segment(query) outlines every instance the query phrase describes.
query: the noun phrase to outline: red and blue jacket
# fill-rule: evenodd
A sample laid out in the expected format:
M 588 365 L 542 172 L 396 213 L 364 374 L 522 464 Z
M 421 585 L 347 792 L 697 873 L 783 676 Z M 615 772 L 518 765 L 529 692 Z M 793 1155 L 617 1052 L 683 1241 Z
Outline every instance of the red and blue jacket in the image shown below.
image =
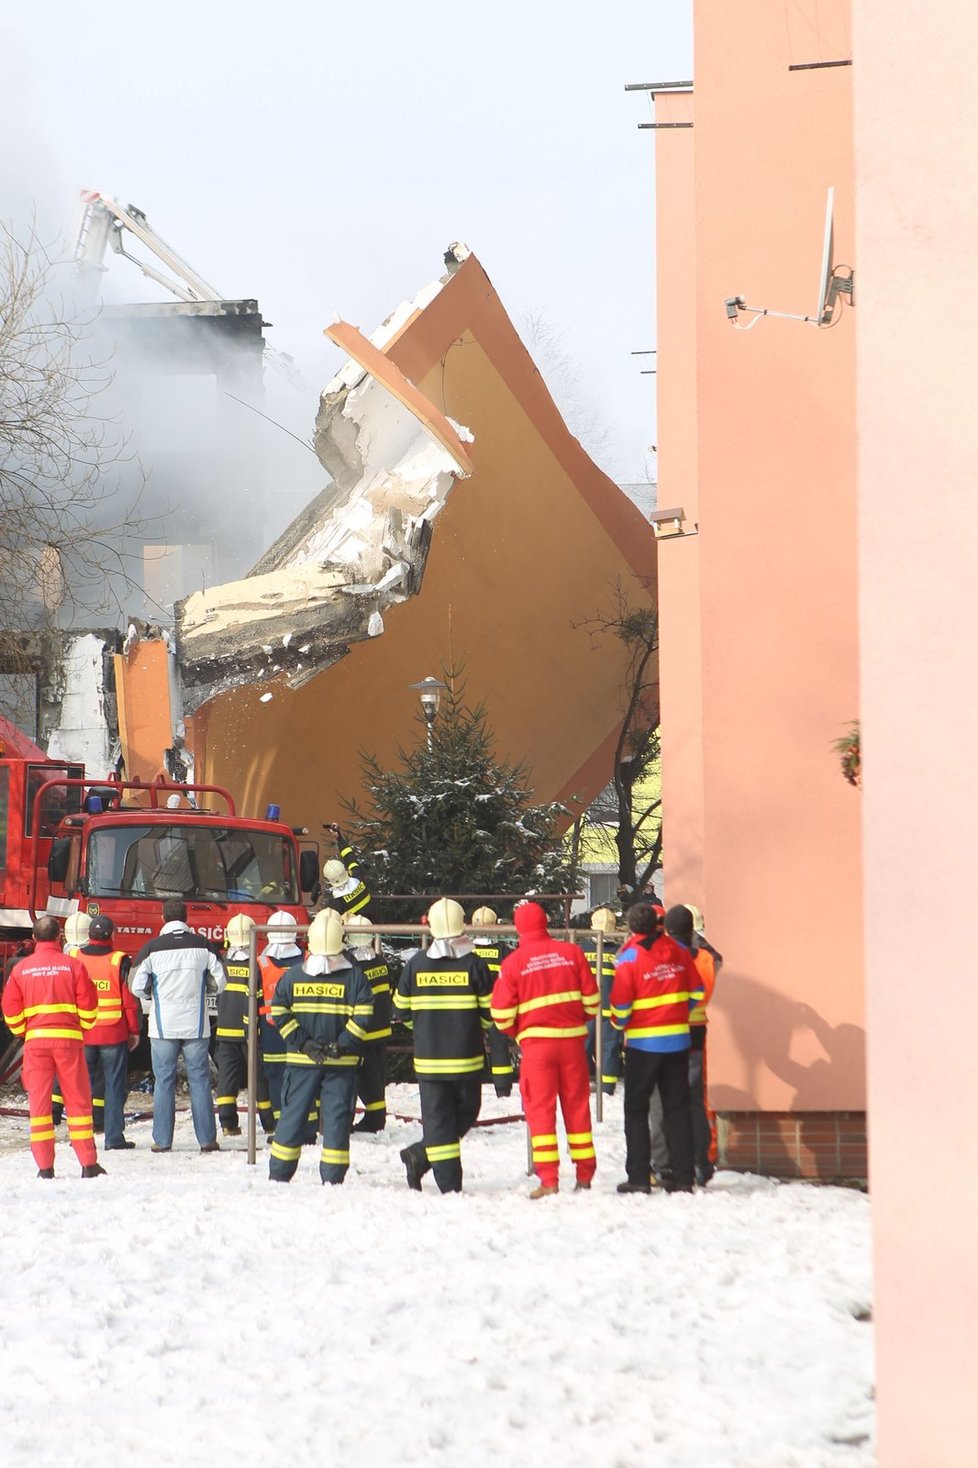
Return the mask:
M 686 1050 L 690 1048 L 690 1013 L 703 999 L 703 983 L 688 950 L 667 936 L 631 935 L 618 956 L 611 994 L 611 1020 L 614 1027 L 624 1031 L 626 1047 L 662 1053 Z

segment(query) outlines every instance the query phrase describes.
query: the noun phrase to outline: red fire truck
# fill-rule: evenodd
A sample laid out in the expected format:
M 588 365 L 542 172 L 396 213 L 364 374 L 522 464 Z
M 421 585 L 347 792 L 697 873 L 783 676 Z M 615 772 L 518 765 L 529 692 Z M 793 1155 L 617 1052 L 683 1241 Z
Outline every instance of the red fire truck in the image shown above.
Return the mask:
M 76 910 L 109 915 L 115 924 L 115 942 L 124 950 L 134 954 L 162 925 L 162 902 L 172 897 L 187 903 L 189 926 L 220 943 L 229 916 L 244 911 L 263 924 L 276 908 L 291 912 L 301 924 L 309 920 L 302 898 L 315 886 L 319 870 L 318 846 L 299 842 L 305 831 L 282 824 L 273 806 L 264 820 L 238 817 L 231 794 L 218 786 L 89 779 L 81 766 L 52 759 L 0 716 L 0 956 L 4 961 L 22 950 L 37 916 L 46 912 L 62 918 Z

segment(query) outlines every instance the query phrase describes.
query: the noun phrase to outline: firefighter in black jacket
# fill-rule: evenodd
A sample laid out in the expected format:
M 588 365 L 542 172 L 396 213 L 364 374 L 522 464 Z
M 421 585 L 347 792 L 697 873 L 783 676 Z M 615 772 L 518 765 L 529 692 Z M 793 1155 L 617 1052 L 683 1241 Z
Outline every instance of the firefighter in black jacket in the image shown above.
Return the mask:
M 361 1046 L 372 1020 L 374 997 L 359 965 L 343 952 L 343 926 L 338 914 L 324 912 L 316 916 L 308 932 L 308 955 L 301 966 L 292 967 L 281 976 L 272 999 L 271 1016 L 287 1047 L 282 1088 L 281 1114 L 270 1149 L 269 1178 L 288 1183 L 296 1171 L 312 1102 L 319 1099 L 323 1141 L 319 1172 L 323 1183 L 342 1184 L 349 1167 L 349 1140 L 355 1101 L 357 1068 Z
M 613 1095 L 623 1070 L 622 1033 L 612 1027 L 610 997 L 615 974 L 615 958 L 618 944 L 613 935 L 617 926 L 617 919 L 611 908 L 599 907 L 591 915 L 590 926 L 593 933 L 602 932 L 602 951 L 601 974 L 597 973 L 597 957 L 598 941 L 596 936 L 582 939 L 581 946 L 599 987 L 601 998 L 601 1025 L 602 1071 L 600 1082 L 604 1094 Z M 592 1076 L 595 1071 L 595 1020 L 588 1022 L 587 1054 Z
M 515 1070 L 510 1040 L 493 1025 L 487 1034 L 490 1074 L 498 1097 L 509 1096 L 512 1092 Z M 472 951 L 485 962 L 494 986 L 499 974 L 501 963 L 513 951 L 512 947 L 486 931 L 472 935 Z M 498 921 L 497 912 L 486 905 L 473 911 L 470 926 L 490 930 Z
M 247 1084 L 247 1037 L 249 978 L 249 933 L 255 926 L 255 920 L 247 914 L 237 914 L 228 921 L 225 931 L 228 950 L 224 961 L 228 984 L 217 1000 L 215 1059 L 217 1070 L 217 1110 L 223 1136 L 237 1136 L 241 1134 L 237 1105 L 238 1094 Z M 259 1056 L 257 1088 L 258 1117 L 266 1135 L 274 1130 L 271 1102 L 264 1070 Z
M 355 914 L 369 916 L 367 912 L 371 899 L 371 893 L 359 875 L 360 865 L 355 853 L 336 823 L 326 826 L 336 837 L 339 857 L 325 861 L 323 875 L 326 885 L 317 902 L 317 910 L 329 909 L 337 911 L 344 917 Z
M 362 1062 L 357 1073 L 357 1095 L 364 1108 L 364 1116 L 351 1129 L 358 1132 L 378 1132 L 384 1130 L 386 1123 L 386 1070 L 387 1046 L 391 1033 L 391 970 L 384 956 L 374 952 L 373 934 L 357 934 L 357 928 L 368 925 L 370 921 L 360 914 L 353 914 L 345 919 L 347 951 L 360 966 L 372 990 L 374 1007 L 372 1019 L 364 1037 Z
M 401 1151 L 409 1188 L 421 1191 L 421 1178 L 430 1167 L 441 1193 L 462 1191 L 461 1139 L 479 1117 L 484 1053 L 482 1032 L 490 1028 L 492 978 L 484 962 L 473 953 L 471 940 L 464 935 L 464 912 L 457 902 L 439 898 L 428 911 L 428 924 L 434 939 L 427 950 L 413 954 L 402 971 L 394 998 L 395 1011 L 413 1031 L 415 1072 L 419 1085 L 424 1139 Z

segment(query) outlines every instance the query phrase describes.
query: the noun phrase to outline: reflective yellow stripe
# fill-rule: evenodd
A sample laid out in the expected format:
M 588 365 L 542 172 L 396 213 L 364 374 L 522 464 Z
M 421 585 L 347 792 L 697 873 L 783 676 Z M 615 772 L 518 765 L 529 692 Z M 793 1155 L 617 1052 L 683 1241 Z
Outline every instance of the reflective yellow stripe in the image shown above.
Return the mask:
M 30 1139 L 32 1143 L 44 1140 L 51 1140 L 55 1138 L 55 1132 L 53 1128 L 42 1131 L 32 1131 Z
M 349 1150 L 332 1149 L 322 1148 L 320 1161 L 328 1164 L 345 1165 L 349 1165 L 350 1155 Z
M 594 1158 L 596 1155 L 593 1144 L 585 1146 L 572 1146 L 568 1149 L 572 1160 L 576 1161 Z
M 491 1066 L 491 1073 L 493 1076 L 500 1075 L 510 1075 L 512 1072 L 512 1065 L 507 1065 L 503 1066 Z
M 301 1155 L 301 1147 L 287 1147 L 273 1141 L 270 1147 L 270 1151 L 272 1156 L 279 1160 L 288 1161 L 297 1160 Z
M 348 1023 L 346 1028 L 358 1039 L 363 1040 L 366 1038 L 366 1031 L 361 1028 L 352 1018 Z
M 456 1059 L 423 1059 L 415 1056 L 415 1070 L 419 1075 L 458 1072 L 467 1073 L 475 1071 L 481 1071 L 485 1060 L 482 1056 Z
M 517 1031 L 517 1039 L 520 1043 L 527 1038 L 562 1038 L 585 1037 L 587 1033 L 586 1025 L 565 1028 L 561 1027 L 534 1026 Z
M 44 1028 L 32 1028 L 26 1035 L 26 1041 L 41 1039 L 69 1039 L 81 1041 L 83 1037 L 80 1029 L 59 1029 L 43 1027 Z
M 637 999 L 634 1001 L 633 1008 L 636 1011 L 667 1006 L 689 1000 L 691 996 L 687 991 L 678 991 L 673 993 Z
M 65 1118 L 69 1126 L 73 1125 L 78 1125 L 91 1124 L 92 1118 L 91 1113 L 81 1114 L 82 1115 L 72 1116 L 66 1115 Z
M 58 1004 L 43 1004 L 27 1007 L 21 1012 L 24 1017 L 33 1017 L 43 1014 L 66 1013 L 81 1013 L 75 1003 L 60 1003 Z
M 217 1106 L 228 1105 L 235 1105 L 238 1097 L 235 1095 L 220 1096 L 220 1095 L 215 1098 Z
M 460 1158 L 461 1153 L 460 1142 L 434 1146 L 426 1146 L 425 1150 L 428 1161 L 432 1163 Z
M 249 986 L 245 983 L 240 983 L 228 982 L 225 987 L 225 993 L 234 993 L 249 994 Z
M 330 1002 L 322 1000 L 316 1001 L 294 1001 L 291 1007 L 293 1013 L 340 1015 L 345 1017 L 354 1012 L 354 1007 L 347 1002 Z M 285 1010 L 272 1009 L 273 1015 L 288 1012 Z
M 69 1141 L 77 1141 L 94 1138 L 94 1130 L 90 1123 L 87 1128 L 68 1127 Z
M 531 1135 L 531 1142 L 535 1147 L 537 1144 L 544 1145 L 548 1144 L 556 1146 L 558 1140 L 556 1134 L 540 1134 L 536 1135 Z
M 626 1034 L 626 1041 L 631 1038 L 642 1038 L 646 1037 L 680 1035 L 688 1033 L 688 1024 L 679 1024 L 677 1025 L 638 1027 L 630 1027 Z
M 416 1010 L 470 1010 L 478 1007 L 478 996 L 471 994 L 449 994 L 443 995 L 426 993 L 422 995 L 414 995 L 412 1008 Z
M 515 1019 L 517 1012 L 516 1006 L 504 1009 L 491 1006 L 491 1012 L 493 1020 L 498 1024 L 505 1024 Z
M 591 1131 L 583 1133 L 576 1134 L 567 1133 L 567 1140 L 569 1145 L 573 1146 L 577 1144 L 591 1144 L 593 1141 L 593 1135 Z
M 365 1112 L 368 1112 L 382 1110 L 386 1110 L 386 1102 L 383 1100 L 371 1103 L 365 1103 L 364 1108 Z
M 596 994 L 592 996 L 584 996 L 582 1001 L 586 1013 L 590 1015 L 596 1015 L 599 1005 L 599 996 Z
M 532 1151 L 532 1161 L 536 1163 L 541 1162 L 559 1162 L 559 1152 L 556 1148 L 550 1149 L 539 1149 L 534 1147 Z
M 53 1115 L 49 1114 L 44 1116 L 31 1117 L 30 1122 L 31 1127 L 53 1124 Z
M 237 1030 L 221 1027 L 216 1028 L 216 1035 L 218 1038 L 233 1039 L 245 1039 L 245 1034 L 244 1028 Z
M 516 1012 L 521 1015 L 553 1004 L 577 1001 L 581 1002 L 582 998 L 580 989 L 572 991 L 568 991 L 541 996 L 518 1004 Z

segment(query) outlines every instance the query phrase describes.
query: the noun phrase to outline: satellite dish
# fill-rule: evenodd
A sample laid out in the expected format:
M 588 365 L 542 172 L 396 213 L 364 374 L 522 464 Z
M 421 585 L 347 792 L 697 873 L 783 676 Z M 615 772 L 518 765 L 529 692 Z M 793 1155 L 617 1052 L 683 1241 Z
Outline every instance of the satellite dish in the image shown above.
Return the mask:
M 832 284 L 834 186 L 829 186 L 827 194 L 822 256 L 819 283 L 819 292 L 814 320 L 820 325 L 825 324 L 827 319 L 831 319 L 835 299 L 833 294 L 831 308 L 829 302 Z
M 762 316 L 772 316 L 800 321 L 820 327 L 831 326 L 839 294 L 846 296 L 851 305 L 853 300 L 853 274 L 850 268 L 833 266 L 834 246 L 833 217 L 834 205 L 834 187 L 830 186 L 827 191 L 826 209 L 816 311 L 813 315 L 801 315 L 748 305 L 742 296 L 729 297 L 725 301 L 726 315 L 736 329 L 750 330 Z M 755 318 L 743 327 L 739 326 L 738 317 L 741 312 L 748 312 Z

